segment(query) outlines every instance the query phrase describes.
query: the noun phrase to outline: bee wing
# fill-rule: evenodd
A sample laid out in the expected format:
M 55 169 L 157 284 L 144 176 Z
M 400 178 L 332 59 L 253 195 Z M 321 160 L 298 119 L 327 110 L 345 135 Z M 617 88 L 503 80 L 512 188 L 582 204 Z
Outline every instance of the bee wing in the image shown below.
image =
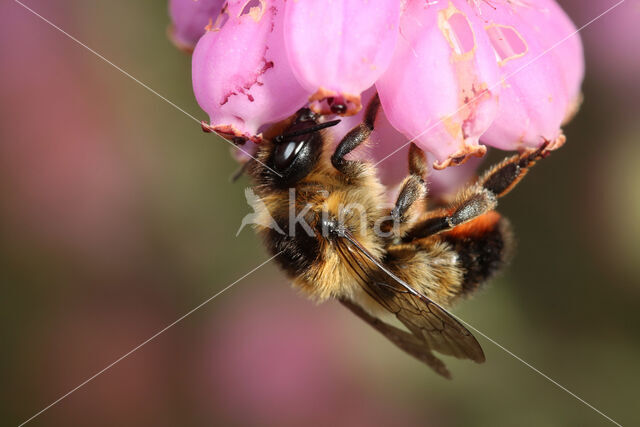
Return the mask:
M 423 341 L 413 334 L 392 326 L 372 315 L 355 303 L 349 300 L 341 299 L 340 302 L 359 317 L 368 323 L 393 343 L 406 352 L 429 366 L 439 374 L 451 380 L 451 375 L 443 362 L 432 353 L 430 348 Z
M 356 274 L 363 289 L 384 308 L 395 315 L 400 320 L 427 351 L 433 350 L 462 359 L 469 359 L 481 364 L 486 359 L 480 345 L 472 334 L 455 318 L 439 305 L 417 291 L 397 276 L 371 254 L 348 232 L 343 233 L 345 245 L 339 250 Z M 380 274 L 374 275 L 368 272 L 372 269 L 364 267 L 368 264 L 376 266 Z M 407 346 L 401 345 L 385 333 L 388 338 L 406 351 L 415 356 L 414 352 L 407 350 Z

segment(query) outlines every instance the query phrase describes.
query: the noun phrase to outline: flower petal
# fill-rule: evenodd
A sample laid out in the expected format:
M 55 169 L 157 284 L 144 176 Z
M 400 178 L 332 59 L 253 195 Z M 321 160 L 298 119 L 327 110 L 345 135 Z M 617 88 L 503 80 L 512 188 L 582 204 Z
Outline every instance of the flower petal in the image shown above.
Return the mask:
M 491 7 L 483 3 L 479 4 L 480 13 L 486 24 L 486 29 L 497 57 L 502 76 L 502 90 L 498 117 L 482 138 L 483 143 L 508 150 L 539 146 L 546 140 L 553 141 L 551 148 L 558 148 L 564 141 L 560 126 L 576 99 L 582 74 L 581 47 L 573 41 L 558 51 L 565 33 L 570 31 L 564 15 L 558 15 L 559 8 L 550 8 L 551 1 L 538 2 L 535 6 L 519 2 L 504 1 Z
M 497 112 L 497 95 L 500 90 L 498 69 L 490 43 L 482 23 L 464 0 L 453 0 L 428 4 L 423 1 L 409 0 L 400 21 L 400 37 L 390 66 L 376 84 L 385 113 L 393 126 L 409 138 L 415 138 L 417 144 L 434 155 L 437 160 L 434 166 L 439 169 L 462 163 L 474 156 L 482 156 L 487 149 L 478 143 L 478 138 L 489 127 Z
M 581 86 L 584 75 L 584 56 L 582 42 L 576 27 L 569 17 L 555 0 L 537 0 L 534 6 L 521 10 L 522 15 L 527 21 L 536 23 L 534 28 L 544 48 L 555 58 L 558 70 L 562 75 L 565 87 L 570 104 L 565 119 L 575 113 L 580 102 L 581 96 Z
M 287 1 L 285 21 L 285 38 L 287 51 L 295 76 L 306 89 L 314 93 L 311 98 L 313 110 L 322 113 L 354 114 L 361 109 L 360 93 L 372 85 L 386 69 L 390 61 L 398 35 L 398 25 L 400 13 L 400 0 L 377 1 L 373 6 L 366 0 L 343 0 L 337 1 L 317 0 Z
M 188 52 L 192 52 L 195 45 L 199 39 L 205 32 L 205 27 L 211 22 L 215 21 L 220 13 L 225 0 L 169 0 L 169 14 L 173 23 L 168 29 L 169 36 L 173 43 L 179 48 Z
M 310 94 L 299 85 L 292 73 L 285 52 L 282 31 L 284 0 L 270 0 L 250 1 L 231 1 L 221 14 L 229 16 L 220 28 L 213 28 L 200 39 L 195 49 L 192 62 L 192 76 L 194 93 L 201 108 L 209 114 L 212 129 L 229 138 L 250 139 L 258 143 L 261 138 L 257 130 L 264 124 L 281 120 L 291 115 L 305 103 Z

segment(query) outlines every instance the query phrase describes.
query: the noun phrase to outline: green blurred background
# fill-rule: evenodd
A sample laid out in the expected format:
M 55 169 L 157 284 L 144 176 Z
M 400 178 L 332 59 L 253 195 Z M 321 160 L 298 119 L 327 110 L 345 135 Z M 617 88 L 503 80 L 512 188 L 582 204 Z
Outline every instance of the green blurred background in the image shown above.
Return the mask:
M 267 259 L 260 241 L 247 229 L 235 237 L 241 218 L 249 211 L 242 192 L 248 181 L 228 182 L 236 167 L 227 144 L 200 130 L 199 124 L 11 0 L 0 4 L 1 61 L 0 150 L 0 276 L 3 284 L 0 305 L 2 337 L 0 425 L 18 425 Z M 607 425 L 605 419 L 491 343 L 479 337 L 488 358 L 483 366 L 447 359 L 455 380 L 445 381 L 403 353 L 334 302 L 316 306 L 297 295 L 274 265 L 266 265 L 34 419 L 30 424 L 47 426 L 86 425 L 423 425 L 446 426 L 479 425 Z M 566 130 L 569 143 L 543 163 L 501 204 L 501 211 L 512 220 L 518 239 L 518 255 L 505 273 L 457 311 L 462 318 L 620 423 L 638 426 L 640 254 L 640 113 L 638 2 L 629 0 L 583 31 L 587 62 L 583 109 Z M 24 3 L 197 118 L 207 118 L 194 101 L 190 81 L 190 58 L 173 47 L 164 35 L 168 22 L 165 1 L 30 1 Z M 563 2 L 579 27 L 615 2 Z M 505 154 L 493 151 L 488 162 Z

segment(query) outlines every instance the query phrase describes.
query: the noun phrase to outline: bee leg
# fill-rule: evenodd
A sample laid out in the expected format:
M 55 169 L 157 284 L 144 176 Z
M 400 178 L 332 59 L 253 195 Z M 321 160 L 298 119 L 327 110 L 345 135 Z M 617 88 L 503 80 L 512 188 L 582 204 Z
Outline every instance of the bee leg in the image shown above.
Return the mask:
M 514 188 L 517 184 L 527 173 L 530 167 L 534 165 L 539 160 L 548 156 L 550 152 L 547 149 L 550 141 L 546 141 L 542 146 L 535 150 L 530 150 L 506 159 L 491 168 L 478 180 L 478 184 L 490 191 L 497 197 L 501 197 L 505 195 Z
M 507 194 L 526 174 L 531 166 L 549 154 L 547 141 L 541 147 L 506 159 L 497 165 L 489 169 L 474 185 L 460 193 L 451 207 L 430 213 L 421 221 L 412 228 L 404 238 L 405 240 L 410 239 L 421 238 L 452 229 L 492 210 L 496 207 L 498 198 Z
M 427 173 L 427 162 L 425 153 L 412 142 L 409 151 L 409 170 L 410 174 L 404 179 L 394 207 L 391 211 L 391 217 L 395 224 L 402 224 L 413 223 L 425 209 L 424 202 L 426 200 L 427 188 L 425 180 Z
M 369 103 L 365 112 L 364 120 L 345 135 L 341 140 L 331 158 L 332 165 L 339 171 L 350 176 L 353 172 L 351 165 L 357 163 L 353 161 L 347 161 L 344 157 L 369 138 L 374 128 L 374 124 L 380 105 L 379 96 L 376 94 Z
M 245 173 L 247 173 L 251 165 L 251 162 L 254 161 L 252 158 L 242 163 L 242 165 L 231 175 L 230 179 L 229 177 L 230 182 L 234 183 L 240 179 Z
M 426 156 L 423 150 L 419 148 L 416 144 L 412 142 L 410 146 L 408 158 L 409 162 L 409 171 L 410 175 L 414 175 L 419 177 L 423 180 L 425 180 L 427 176 L 428 169 L 427 160 Z

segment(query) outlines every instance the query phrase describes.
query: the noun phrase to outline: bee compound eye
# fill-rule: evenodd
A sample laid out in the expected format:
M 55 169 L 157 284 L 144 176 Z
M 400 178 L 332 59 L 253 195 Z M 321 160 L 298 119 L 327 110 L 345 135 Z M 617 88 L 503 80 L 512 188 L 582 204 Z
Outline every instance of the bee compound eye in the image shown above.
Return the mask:
M 274 165 L 277 170 L 282 171 L 286 170 L 293 162 L 296 157 L 304 145 L 305 141 L 286 141 L 279 144 L 275 147 L 274 154 Z

